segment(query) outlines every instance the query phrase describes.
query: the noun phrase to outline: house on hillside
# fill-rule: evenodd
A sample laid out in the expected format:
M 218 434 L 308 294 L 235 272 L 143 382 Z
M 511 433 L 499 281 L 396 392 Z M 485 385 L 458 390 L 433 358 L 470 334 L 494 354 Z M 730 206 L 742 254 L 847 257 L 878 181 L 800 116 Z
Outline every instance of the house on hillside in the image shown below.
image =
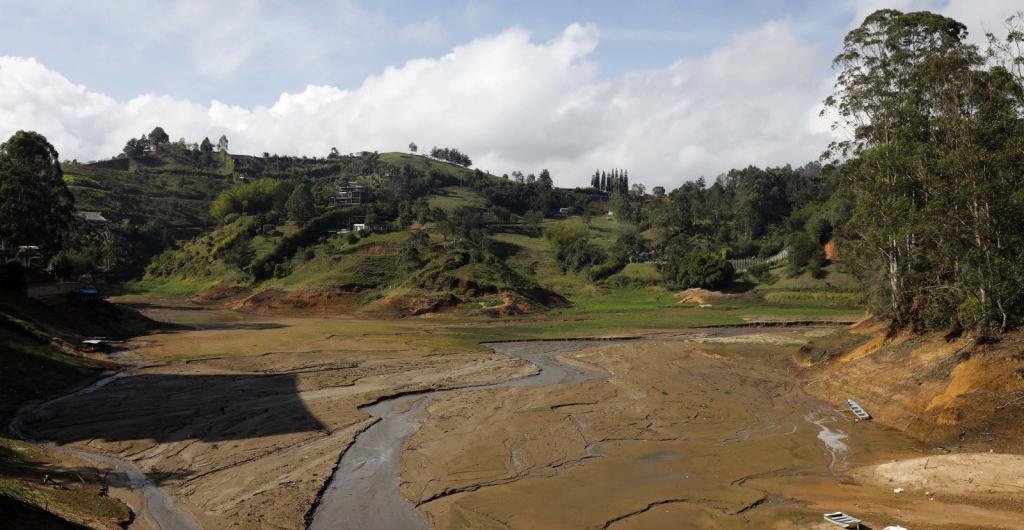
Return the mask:
M 339 187 L 338 194 L 329 198 L 329 206 L 334 207 L 364 204 L 373 202 L 373 189 L 365 186 L 347 183 Z
M 383 221 L 367 222 L 363 220 L 354 220 L 352 226 L 352 232 L 360 232 L 362 231 L 374 233 L 387 233 L 392 229 L 389 221 Z
M 99 224 L 106 225 L 109 221 L 103 215 L 101 212 L 95 211 L 81 211 L 76 214 L 88 223 Z

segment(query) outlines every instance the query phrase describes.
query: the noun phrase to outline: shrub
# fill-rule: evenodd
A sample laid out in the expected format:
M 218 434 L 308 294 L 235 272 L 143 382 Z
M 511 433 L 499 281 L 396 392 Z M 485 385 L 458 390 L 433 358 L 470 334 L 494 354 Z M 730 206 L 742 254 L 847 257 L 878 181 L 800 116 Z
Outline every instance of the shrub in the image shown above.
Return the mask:
M 603 280 L 623 270 L 624 267 L 628 264 L 627 260 L 620 256 L 616 258 L 608 260 L 602 264 L 592 267 L 589 273 L 590 279 L 595 282 Z
M 579 239 L 586 239 L 588 235 L 588 231 L 585 225 L 578 222 L 570 221 L 566 221 L 552 225 L 544 230 L 544 237 L 557 249 L 568 244 L 573 241 Z
M 223 220 L 230 214 L 251 214 L 268 212 L 274 208 L 276 202 L 280 202 L 282 196 L 287 188 L 279 181 L 268 179 L 263 179 L 252 183 L 240 185 L 226 190 L 218 195 L 211 205 L 210 210 L 211 215 L 217 219 Z
M 771 278 L 770 268 L 768 264 L 764 262 L 757 262 L 747 267 L 747 272 L 756 282 L 767 283 Z
M 346 219 L 348 214 L 339 210 L 335 210 L 317 217 L 294 233 L 283 238 L 273 250 L 253 262 L 251 269 L 256 280 L 262 280 L 270 276 L 281 277 L 288 273 L 281 274 L 276 266 L 295 255 L 299 248 L 311 245 L 320 240 L 329 228 L 336 226 Z
M 579 271 L 587 267 L 603 263 L 607 258 L 605 252 L 595 245 L 584 239 L 576 239 L 571 241 L 557 251 L 556 256 L 562 267 L 563 271 L 568 270 Z

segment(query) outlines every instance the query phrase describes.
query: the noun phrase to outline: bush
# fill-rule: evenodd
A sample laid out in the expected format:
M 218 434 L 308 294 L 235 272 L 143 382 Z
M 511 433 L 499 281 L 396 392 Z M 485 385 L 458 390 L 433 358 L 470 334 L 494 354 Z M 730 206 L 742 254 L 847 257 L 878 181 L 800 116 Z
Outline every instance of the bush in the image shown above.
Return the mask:
M 340 224 L 343 220 L 347 220 L 348 213 L 338 210 L 334 210 L 313 219 L 307 224 L 292 234 L 283 238 L 273 250 L 253 262 L 251 267 L 253 276 L 257 281 L 265 279 L 271 276 L 280 277 L 288 273 L 282 273 L 276 266 L 291 258 L 300 248 L 314 244 L 323 237 L 327 230 Z
M 544 235 L 547 240 L 552 243 L 556 250 L 566 245 L 575 240 L 588 238 L 588 228 L 579 222 L 569 221 L 565 221 L 553 225 L 544 230 Z
M 251 214 L 268 212 L 273 209 L 276 203 L 282 201 L 287 188 L 279 181 L 268 179 L 263 179 L 249 184 L 245 184 L 228 189 L 218 195 L 211 205 L 210 210 L 211 215 L 219 220 L 223 220 L 230 214 Z
M 604 251 L 589 241 L 587 227 L 577 222 L 570 221 L 555 224 L 544 231 L 545 236 L 552 244 L 556 251 L 556 257 L 563 271 L 578 271 L 590 266 L 604 263 L 607 257 Z
M 590 279 L 595 282 L 603 280 L 623 270 L 624 267 L 628 264 L 627 260 L 621 257 L 609 260 L 602 264 L 592 267 L 589 273 Z
M 595 245 L 584 239 L 576 239 L 571 241 L 559 249 L 556 256 L 564 271 L 579 271 L 587 267 L 603 263 L 607 258 L 605 252 Z
M 747 267 L 747 272 L 751 278 L 760 283 L 768 283 L 771 279 L 770 266 L 764 262 L 757 262 Z
M 680 261 L 676 281 L 683 288 L 721 289 L 731 282 L 735 273 L 733 266 L 724 258 L 718 254 L 702 252 L 696 252 L 685 255 Z

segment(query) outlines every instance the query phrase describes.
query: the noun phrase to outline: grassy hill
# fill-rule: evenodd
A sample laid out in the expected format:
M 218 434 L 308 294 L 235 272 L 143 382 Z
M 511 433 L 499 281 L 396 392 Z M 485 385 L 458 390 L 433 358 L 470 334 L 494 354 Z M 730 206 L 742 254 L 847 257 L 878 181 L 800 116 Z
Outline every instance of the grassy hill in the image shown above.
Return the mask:
M 156 224 L 166 228 L 189 228 L 210 226 L 213 221 L 209 213 L 209 207 L 214 197 L 232 184 L 230 176 L 206 172 L 191 172 L 175 169 L 155 167 L 134 171 L 113 167 L 109 164 L 99 163 L 90 165 L 68 164 L 63 168 L 65 181 L 76 198 L 76 205 L 79 210 L 100 211 L 110 219 L 118 222 L 126 218 L 135 225 Z
M 158 153 L 152 152 L 136 159 L 120 158 L 86 164 L 68 163 L 63 166 L 65 181 L 75 197 L 78 211 L 98 211 L 114 223 L 114 235 L 122 255 L 118 265 L 125 272 L 139 274 L 147 261 L 177 240 L 186 240 L 201 235 L 216 224 L 210 213 L 210 205 L 220 193 L 245 181 L 272 179 L 293 182 L 305 181 L 323 194 L 329 194 L 339 182 L 362 181 L 372 184 L 406 166 L 456 182 L 464 182 L 475 171 L 423 156 L 400 153 L 363 153 L 358 155 L 321 158 L 276 156 L 215 155 L 211 164 L 202 166 L 178 150 L 167 148 Z M 450 190 L 437 192 L 438 207 L 452 208 L 460 204 L 483 205 L 482 198 L 463 188 L 454 185 Z
M 626 226 L 610 215 L 543 220 L 539 226 L 527 223 L 525 212 L 499 208 L 491 200 L 518 201 L 507 180 L 424 156 L 394 152 L 320 158 L 234 155 L 218 157 L 214 166 L 202 170 L 171 154 L 151 155 L 130 164 L 123 160 L 67 168 L 67 178 L 83 206 L 105 211 L 120 208 L 134 218 L 148 215 L 162 226 L 198 226 L 199 235 L 152 259 L 143 279 L 132 284 L 132 289 L 170 294 L 288 293 L 315 292 L 349 293 L 346 303 L 374 306 L 414 298 L 428 305 L 436 302 L 480 311 L 519 304 L 514 311 L 562 305 L 563 295 L 579 307 L 662 307 L 671 296 L 663 287 L 661 273 L 655 263 L 626 263 L 597 281 L 586 271 L 565 270 L 543 231 L 564 221 L 584 227 L 587 241 L 612 255 Z M 240 176 L 249 181 L 268 178 L 311 187 L 320 217 L 301 227 L 285 220 L 283 212 L 237 216 L 217 225 L 207 210 L 218 193 L 241 184 Z M 860 302 L 853 279 L 831 266 L 817 275 L 788 278 L 780 267 L 745 296 L 781 306 L 849 307 Z M 457 224 L 469 209 L 490 216 L 486 248 L 451 240 L 442 223 Z M 327 201 L 346 180 L 371 186 L 382 196 L 371 206 L 330 208 Z M 388 233 L 338 233 L 369 214 L 392 226 Z M 143 196 L 137 202 L 114 201 L 115 196 Z M 397 229 L 399 214 L 405 216 L 408 229 Z M 653 245 L 654 230 L 639 235 Z M 615 295 L 633 291 L 633 297 Z M 298 305 L 315 303 L 300 299 Z
M 247 268 L 232 262 L 232 246 L 253 228 L 254 218 L 246 215 L 155 259 L 144 279 L 131 285 L 136 290 L 178 295 L 200 293 L 275 293 L 274 298 L 292 296 L 291 303 L 313 307 L 319 300 L 295 293 L 325 292 L 348 293 L 343 304 L 375 309 L 389 304 L 401 306 L 409 299 L 420 300 L 411 305 L 445 307 L 455 304 L 472 313 L 516 303 L 510 296 L 522 303 L 517 310 L 530 311 L 549 305 L 561 295 L 576 307 L 554 312 L 563 315 L 597 312 L 630 312 L 675 306 L 680 300 L 663 286 L 661 274 L 655 263 L 632 263 L 603 281 L 595 282 L 584 272 L 563 271 L 550 242 L 539 232 L 518 224 L 504 225 L 491 235 L 494 250 L 491 257 L 475 258 L 469 252 L 446 241 L 432 228 L 359 235 L 323 231 L 290 252 L 281 251 L 306 230 L 288 222 L 249 237 L 250 264 L 276 256 L 270 277 L 256 279 Z M 788 279 L 781 268 L 772 271 L 776 278 L 730 298 L 729 304 L 768 303 L 785 315 L 788 307 L 820 307 L 824 310 L 854 308 L 860 303 L 852 278 L 829 265 L 821 279 L 806 274 Z M 592 241 L 611 249 L 622 226 L 612 218 L 601 217 L 586 225 Z M 450 207 L 476 203 L 477 198 L 464 199 L 457 195 L 436 195 L 428 200 L 445 199 Z M 546 220 L 541 228 L 563 222 L 582 223 L 581 219 Z M 409 252 L 420 252 L 421 261 L 410 262 Z M 415 246 L 416 238 L 425 238 L 427 246 Z

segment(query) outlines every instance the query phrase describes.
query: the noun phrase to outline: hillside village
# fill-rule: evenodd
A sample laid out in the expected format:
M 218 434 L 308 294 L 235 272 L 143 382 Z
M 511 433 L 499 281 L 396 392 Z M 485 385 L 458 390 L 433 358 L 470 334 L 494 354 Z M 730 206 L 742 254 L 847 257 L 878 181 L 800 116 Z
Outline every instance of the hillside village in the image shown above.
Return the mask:
M 134 140 L 114 160 L 89 164 L 65 163 L 64 176 L 94 242 L 76 256 L 80 268 L 63 276 L 63 281 L 122 279 L 145 272 L 133 285 L 175 294 L 198 293 L 208 289 L 236 293 L 273 288 L 372 292 L 375 300 L 392 295 L 439 300 L 455 297 L 471 306 L 489 306 L 512 297 L 517 308 L 565 304 L 565 296 L 605 287 L 718 288 L 728 285 L 739 272 L 748 289 L 778 276 L 795 276 L 807 270 L 808 277 L 834 275 L 834 281 L 813 282 L 845 304 L 857 304 L 841 272 L 822 259 L 833 221 L 817 214 L 811 240 L 786 241 L 790 216 L 802 207 L 801 217 L 828 198 L 827 179 L 817 167 L 734 170 L 707 189 L 702 180 L 671 193 L 646 194 L 642 183 L 628 188 L 628 171 L 595 171 L 592 188 L 559 188 L 546 170 L 533 174 L 492 175 L 443 160 L 411 153 L 365 153 L 314 158 L 236 156 L 222 150 L 204 158 L 202 148 L 160 142 L 166 133 L 158 126 L 149 138 Z M 771 218 L 744 220 L 741 212 L 708 211 L 709 197 L 724 205 L 725 198 L 747 193 L 751 212 L 761 207 L 755 201 L 777 201 Z M 683 279 L 673 267 L 664 267 L 667 258 L 678 259 L 685 247 L 712 257 L 695 266 L 721 269 Z M 801 196 L 755 196 L 758 180 L 798 189 Z M 802 245 L 794 262 L 782 263 L 792 244 Z M 697 219 L 691 212 L 719 217 Z M 402 271 L 421 271 L 410 277 Z

